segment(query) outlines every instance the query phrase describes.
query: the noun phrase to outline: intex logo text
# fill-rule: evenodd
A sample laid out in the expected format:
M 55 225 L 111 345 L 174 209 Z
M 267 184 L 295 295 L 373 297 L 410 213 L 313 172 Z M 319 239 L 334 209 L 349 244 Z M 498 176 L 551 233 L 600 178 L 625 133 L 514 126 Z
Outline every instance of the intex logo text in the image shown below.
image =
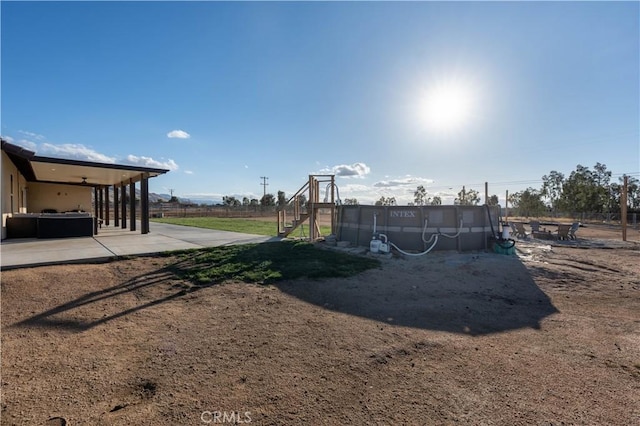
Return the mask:
M 251 412 L 244 412 L 242 413 L 234 411 L 229 412 L 225 411 L 203 411 L 200 417 L 202 422 L 206 424 L 217 423 L 225 423 L 240 424 L 249 423 L 252 421 L 251 416 Z
M 415 218 L 416 216 L 416 211 L 408 210 L 394 210 L 390 211 L 390 217 L 399 218 Z

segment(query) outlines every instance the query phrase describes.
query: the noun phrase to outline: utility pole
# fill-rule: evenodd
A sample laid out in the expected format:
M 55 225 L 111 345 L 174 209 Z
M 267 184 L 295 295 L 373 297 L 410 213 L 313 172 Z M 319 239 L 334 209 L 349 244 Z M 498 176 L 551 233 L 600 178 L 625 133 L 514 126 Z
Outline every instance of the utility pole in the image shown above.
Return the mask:
M 508 214 L 509 216 L 508 204 L 509 192 L 510 191 L 506 190 L 505 197 L 505 223 L 508 223 Z
M 263 177 L 259 177 L 264 181 L 260 184 L 263 186 L 263 200 L 266 196 L 266 188 L 269 184 L 268 185 L 267 180 L 270 178 L 266 177 L 262 176 Z
M 627 241 L 627 203 L 628 181 L 628 176 L 624 174 L 623 179 L 623 187 L 621 195 L 621 216 L 622 238 L 623 241 Z
M 488 182 L 485 182 L 485 204 L 488 205 L 489 203 L 488 186 Z

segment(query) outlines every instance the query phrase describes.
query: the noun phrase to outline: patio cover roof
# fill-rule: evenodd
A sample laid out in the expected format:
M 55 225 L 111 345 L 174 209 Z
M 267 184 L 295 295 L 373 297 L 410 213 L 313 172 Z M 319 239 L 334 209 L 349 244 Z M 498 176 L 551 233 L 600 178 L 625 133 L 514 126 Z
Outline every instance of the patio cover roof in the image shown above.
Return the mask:
M 148 178 L 155 177 L 168 172 L 168 169 L 153 168 L 75 160 L 36 156 L 34 152 L 25 149 L 2 140 L 2 148 L 28 181 L 39 182 L 59 183 L 75 185 L 103 186 L 118 185 L 122 183 L 137 182 L 141 180 L 143 176 Z

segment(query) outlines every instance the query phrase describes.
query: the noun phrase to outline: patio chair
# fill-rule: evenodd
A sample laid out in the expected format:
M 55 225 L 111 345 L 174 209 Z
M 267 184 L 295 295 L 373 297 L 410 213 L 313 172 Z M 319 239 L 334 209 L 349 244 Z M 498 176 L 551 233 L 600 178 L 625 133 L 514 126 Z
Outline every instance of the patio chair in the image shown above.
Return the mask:
M 575 232 L 579 229 L 580 225 L 580 223 L 578 222 L 574 222 L 570 227 L 568 235 L 570 239 L 577 239 Z
M 523 224 L 518 222 L 516 224 L 515 222 L 516 231 L 516 235 L 519 239 L 521 237 L 523 238 L 527 238 L 528 234 L 527 234 Z
M 509 224 L 511 229 L 510 235 L 512 236 L 510 237 L 516 237 L 518 233 L 518 231 L 514 222 L 510 222 Z
M 560 240 L 566 240 L 570 239 L 569 233 L 571 228 L 571 225 L 561 224 L 562 225 L 558 225 L 557 235 L 557 239 Z

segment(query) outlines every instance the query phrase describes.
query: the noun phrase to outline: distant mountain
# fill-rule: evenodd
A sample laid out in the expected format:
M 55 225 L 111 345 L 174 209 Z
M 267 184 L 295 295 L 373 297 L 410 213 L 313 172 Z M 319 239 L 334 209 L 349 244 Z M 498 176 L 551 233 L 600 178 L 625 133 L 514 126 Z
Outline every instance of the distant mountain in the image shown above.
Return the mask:
M 165 202 L 169 200 L 171 195 L 163 194 L 149 193 L 149 202 L 152 203 L 161 202 Z M 140 191 L 136 190 L 137 195 L 139 196 L 139 192 Z
M 209 205 L 222 204 L 222 198 L 190 198 L 176 197 L 180 203 L 187 204 L 202 204 Z M 152 203 L 163 202 L 167 202 L 171 199 L 171 195 L 163 193 L 159 194 L 155 193 L 149 193 L 149 202 Z M 136 195 L 138 199 L 140 195 L 140 191 L 136 187 Z
M 213 197 L 209 198 L 187 198 L 177 197 L 181 203 L 185 203 L 202 204 L 209 205 L 222 204 L 222 198 L 217 198 Z M 154 194 L 162 198 L 165 202 L 171 199 L 171 194 Z M 150 196 L 151 198 L 151 193 Z
M 165 194 L 163 194 L 149 193 L 149 202 L 151 203 L 164 202 L 169 201 L 170 197 L 169 195 Z M 113 202 L 113 192 L 109 191 L 108 195 L 110 203 L 111 202 Z M 136 199 L 140 199 L 140 191 L 137 187 L 135 191 L 136 195 Z
M 218 204 L 222 204 L 222 199 L 201 198 L 191 198 L 188 200 L 192 203 L 199 204 L 213 205 Z

